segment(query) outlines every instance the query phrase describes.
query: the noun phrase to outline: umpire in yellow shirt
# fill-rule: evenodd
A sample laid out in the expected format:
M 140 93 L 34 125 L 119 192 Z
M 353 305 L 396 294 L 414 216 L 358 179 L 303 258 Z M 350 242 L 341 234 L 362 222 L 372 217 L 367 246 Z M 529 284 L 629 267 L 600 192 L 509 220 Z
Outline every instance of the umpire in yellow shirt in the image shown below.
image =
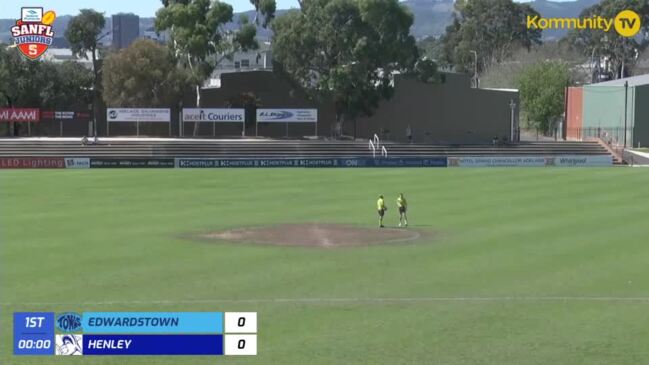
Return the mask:
M 379 228 L 383 228 L 384 227 L 383 223 L 383 219 L 385 212 L 387 209 L 384 199 L 383 195 L 380 195 L 377 201 L 377 207 L 379 218 Z
M 407 217 L 406 213 L 407 209 L 407 201 L 403 194 L 404 193 L 400 193 L 397 199 L 397 205 L 399 213 L 399 227 L 403 227 L 401 226 L 407 227 Z

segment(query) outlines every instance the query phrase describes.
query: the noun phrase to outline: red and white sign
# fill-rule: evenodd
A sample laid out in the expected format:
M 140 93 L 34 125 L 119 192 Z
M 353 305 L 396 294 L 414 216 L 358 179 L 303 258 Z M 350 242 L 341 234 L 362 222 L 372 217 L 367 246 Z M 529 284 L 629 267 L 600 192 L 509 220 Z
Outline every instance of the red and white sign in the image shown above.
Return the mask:
M 66 166 L 65 161 L 63 157 L 2 157 L 0 160 L 0 168 L 65 168 Z
M 33 108 L 0 108 L 0 122 L 40 122 L 40 114 L 39 109 Z
M 86 120 L 90 118 L 89 112 L 65 111 L 43 110 L 40 114 L 42 120 L 75 120 L 73 119 L 82 120 Z

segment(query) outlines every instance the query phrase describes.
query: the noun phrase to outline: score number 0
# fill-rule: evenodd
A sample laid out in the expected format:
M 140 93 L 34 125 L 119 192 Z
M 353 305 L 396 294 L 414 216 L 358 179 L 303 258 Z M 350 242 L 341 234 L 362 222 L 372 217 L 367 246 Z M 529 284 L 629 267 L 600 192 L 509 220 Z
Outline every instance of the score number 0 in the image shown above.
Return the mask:
M 225 355 L 256 355 L 257 351 L 257 313 L 253 312 L 225 312 Z

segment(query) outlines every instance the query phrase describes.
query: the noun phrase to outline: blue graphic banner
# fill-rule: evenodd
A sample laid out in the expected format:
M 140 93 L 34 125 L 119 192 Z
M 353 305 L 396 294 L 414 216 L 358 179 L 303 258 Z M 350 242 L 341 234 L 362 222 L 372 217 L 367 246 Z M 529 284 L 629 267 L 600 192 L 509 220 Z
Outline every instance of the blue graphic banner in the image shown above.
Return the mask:
M 124 333 L 138 334 L 143 333 L 186 333 L 190 334 L 195 333 L 213 334 L 218 333 L 223 333 L 223 312 L 84 312 L 82 318 L 83 334 L 109 333 L 113 334 Z
M 54 313 L 48 312 L 16 312 L 14 315 L 14 355 L 54 355 L 54 331 Z
M 180 168 L 232 168 L 255 167 L 267 168 L 272 167 L 307 167 L 312 168 L 333 167 L 337 168 L 360 167 L 447 167 L 447 157 L 419 158 L 411 157 L 409 158 L 332 158 L 316 159 L 312 158 L 290 159 L 223 159 L 201 158 L 175 158 L 175 167 Z
M 120 335 L 89 335 L 83 334 L 83 355 L 223 355 L 223 335 L 198 335 L 194 334 L 186 335 L 128 335 L 124 334 Z

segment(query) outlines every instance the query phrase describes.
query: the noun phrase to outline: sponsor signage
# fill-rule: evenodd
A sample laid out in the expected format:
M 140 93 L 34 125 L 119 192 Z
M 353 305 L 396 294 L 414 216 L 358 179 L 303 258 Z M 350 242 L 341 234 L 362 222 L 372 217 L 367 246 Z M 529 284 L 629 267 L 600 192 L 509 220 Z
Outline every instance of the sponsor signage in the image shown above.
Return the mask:
M 40 115 L 43 120 L 63 120 L 84 119 L 89 119 L 91 115 L 87 112 L 65 111 L 56 111 L 48 110 L 46 111 L 41 111 Z
M 40 113 L 39 109 L 35 108 L 0 108 L 0 122 L 40 122 Z
M 245 109 L 226 108 L 220 109 L 213 108 L 209 109 L 203 108 L 185 108 L 182 110 L 183 122 L 238 122 L 242 123 L 245 122 Z
M 65 167 L 68 168 L 89 168 L 90 166 L 90 159 L 88 158 L 67 158 L 66 156 L 65 161 Z
M 63 157 L 0 157 L 0 168 L 65 168 L 66 166 Z
M 122 159 L 114 158 L 116 159 L 92 158 L 90 161 L 90 168 L 174 168 L 174 159 Z
M 150 108 L 146 109 L 142 108 L 107 108 L 107 121 L 110 122 L 170 122 L 170 109 L 166 108 Z
M 485 156 L 463 157 L 448 157 L 448 167 L 536 167 L 557 166 L 561 167 L 592 166 L 608 166 L 612 165 L 612 156 L 608 155 L 559 155 L 555 156 Z
M 322 159 L 311 158 L 291 159 L 223 159 L 189 158 L 175 158 L 175 167 L 180 168 L 226 168 L 249 167 L 261 167 L 265 168 L 274 167 L 308 167 L 312 168 L 329 167 L 345 168 L 352 167 L 445 167 L 447 162 L 445 157 L 438 157 L 434 158 L 406 158 L 398 159 L 382 158 L 378 159 L 368 158 L 344 158 Z
M 257 109 L 256 118 L 257 122 L 306 122 L 317 123 L 317 109 Z

